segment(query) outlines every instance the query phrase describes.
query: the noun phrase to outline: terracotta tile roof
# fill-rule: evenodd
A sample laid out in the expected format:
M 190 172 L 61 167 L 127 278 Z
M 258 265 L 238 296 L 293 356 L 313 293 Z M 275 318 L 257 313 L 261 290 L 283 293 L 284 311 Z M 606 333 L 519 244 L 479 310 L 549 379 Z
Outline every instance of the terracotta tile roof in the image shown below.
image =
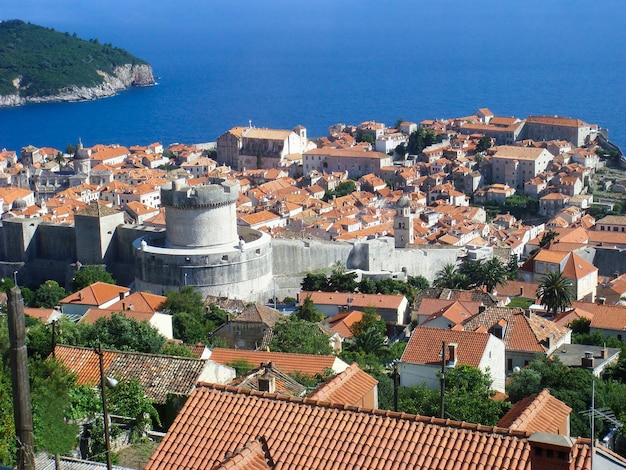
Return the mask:
M 252 439 L 262 436 L 267 440 L 276 468 L 292 469 L 362 468 L 381 469 L 468 469 L 473 468 L 530 470 L 530 447 L 524 433 L 385 411 L 369 410 L 317 401 L 242 390 L 227 386 L 207 385 L 198 388 L 193 392 L 148 463 L 145 470 L 178 468 L 200 470 L 213 468 L 222 461 L 224 454 L 239 449 Z
M 117 351 L 103 350 L 103 358 L 105 374 L 119 379 L 134 379 L 142 385 L 147 396 L 159 404 L 165 404 L 168 394 L 175 394 L 188 395 L 196 385 L 206 365 L 207 361 L 199 359 Z M 77 375 L 79 384 L 94 385 L 99 382 L 99 372 L 98 357 L 93 349 L 61 345 L 57 345 L 55 349 L 55 356 Z
M 354 310 L 347 312 L 342 312 L 327 320 L 330 328 L 344 338 L 351 338 L 353 335 L 352 326 L 356 323 L 362 320 L 363 312 Z
M 424 323 L 426 323 L 442 316 L 443 316 L 455 324 L 461 323 L 467 320 L 476 313 L 478 313 L 480 304 L 477 302 L 463 302 L 455 301 L 429 316 Z M 420 306 L 420 307 L 421 309 L 424 304 L 424 300 Z M 441 300 L 439 299 L 427 299 L 430 300 Z
M 573 321 L 577 319 L 584 318 L 592 319 L 594 315 L 587 311 L 580 308 L 573 308 L 573 309 L 559 313 L 556 317 L 552 318 L 555 324 L 566 327 Z
M 119 311 L 128 309 L 132 305 L 134 311 L 147 312 L 156 312 L 160 310 L 161 306 L 167 299 L 167 297 L 144 292 L 135 292 L 125 297 L 123 301 L 121 300 L 108 307 L 110 309 Z
M 267 447 L 267 443 L 262 437 L 247 443 L 242 449 L 237 449 L 232 453 L 227 453 L 226 458 L 217 466 L 213 470 L 270 470 L 276 467 L 269 454 L 269 450 Z
M 437 328 L 423 327 L 416 327 L 413 331 L 401 359 L 402 362 L 431 365 L 440 365 L 442 360 L 441 356 L 442 342 L 453 343 L 457 343 L 458 347 L 457 352 L 458 356 L 457 363 L 470 365 L 474 367 L 478 367 L 488 342 L 490 335 L 486 333 L 481 333 L 470 331 L 460 331 Z
M 486 306 L 496 305 L 498 302 L 496 298 L 489 294 L 479 290 L 462 290 L 442 288 L 429 288 L 421 291 L 417 294 L 414 303 L 414 309 L 418 311 L 421 307 L 421 304 L 428 299 L 440 299 L 452 301 L 457 300 L 464 302 L 476 302 L 481 303 Z
M 354 363 L 344 371 L 331 378 L 322 384 L 308 396 L 311 399 L 340 404 L 357 406 L 363 401 L 364 397 L 377 387 L 378 381 L 359 368 L 357 364 Z
M 525 431 L 530 433 L 541 432 L 546 432 L 556 434 L 567 434 L 566 421 L 572 409 L 564 403 L 551 395 L 548 389 L 543 389 L 540 393 L 532 395 L 521 400 L 514 405 L 497 424 L 497 426 L 515 430 Z
M 530 283 L 521 281 L 513 280 L 507 280 L 506 284 L 497 286 L 497 294 L 500 295 L 512 297 L 519 297 L 536 299 L 536 292 L 539 285 L 536 283 Z
M 554 341 L 557 342 L 567 334 L 568 329 L 557 325 L 553 322 L 531 313 L 527 316 L 521 308 L 490 307 L 465 322 L 463 326 L 466 331 L 474 331 L 480 327 L 484 327 L 489 330 L 503 318 L 507 323 L 506 329 L 503 340 L 508 350 L 544 353 L 547 349 L 544 343 L 550 334 L 554 335 Z
M 358 308 L 364 308 L 370 306 L 377 308 L 394 309 L 398 309 L 405 298 L 402 294 L 395 295 L 373 294 L 351 293 L 329 292 L 310 292 L 302 291 L 298 293 L 298 300 L 301 305 L 307 297 L 310 297 L 314 304 L 319 305 L 348 305 Z M 351 299 L 349 303 L 347 299 Z
M 258 304 L 255 304 L 248 306 L 239 314 L 233 320 L 238 322 L 261 323 L 270 327 L 274 327 L 275 324 L 285 318 L 278 310 Z
M 59 302 L 63 304 L 75 304 L 99 306 L 117 297 L 119 297 L 120 293 L 126 293 L 130 291 L 128 287 L 119 286 L 102 282 L 96 282 L 66 297 Z
M 529 116 L 526 120 L 526 122 L 531 123 L 535 123 L 553 126 L 578 127 L 587 125 L 586 123 L 579 119 L 570 118 L 566 117 L 552 116 Z
M 56 313 L 61 313 L 56 310 L 51 308 L 34 308 L 24 307 L 24 313 L 30 317 L 39 319 L 45 323 L 51 320 L 51 317 Z
M 338 372 L 337 368 L 344 370 L 349 365 L 334 356 L 328 355 L 320 355 L 298 354 L 276 352 L 241 350 L 237 349 L 215 348 L 212 352 L 210 359 L 215 362 L 222 364 L 227 365 L 235 361 L 244 360 L 254 365 L 270 362 L 283 371 L 289 374 L 297 371 L 306 375 L 311 376 L 319 373 L 323 374 L 326 369 L 332 369 Z
M 564 277 L 569 278 L 575 280 L 579 280 L 586 276 L 598 271 L 598 268 L 588 262 L 580 256 L 575 253 L 571 253 L 571 255 L 568 259 L 566 263 L 562 273 Z
M 540 148 L 530 147 L 508 146 L 504 145 L 498 147 L 496 152 L 493 156 L 493 158 L 501 158 L 523 160 L 536 160 L 541 154 L 545 152 L 545 149 Z
M 542 249 L 533 257 L 534 261 L 538 261 L 550 263 L 560 264 L 565 258 L 569 256 L 569 252 L 559 252 L 551 251 L 547 249 Z
M 616 305 L 601 305 L 585 302 L 572 302 L 572 307 L 579 309 L 585 310 L 593 315 L 590 327 L 598 329 L 605 329 L 623 331 L 626 329 L 626 306 Z

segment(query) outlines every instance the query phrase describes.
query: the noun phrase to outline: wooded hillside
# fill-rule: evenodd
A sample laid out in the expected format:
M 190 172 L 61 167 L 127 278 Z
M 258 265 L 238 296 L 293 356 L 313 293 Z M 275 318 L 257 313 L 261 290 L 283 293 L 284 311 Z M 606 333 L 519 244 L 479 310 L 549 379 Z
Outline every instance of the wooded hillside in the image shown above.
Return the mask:
M 124 50 L 108 44 L 100 44 L 97 39 L 84 40 L 77 38 L 75 34 L 55 32 L 55 30 L 17 20 L 0 22 L 0 95 L 13 94 L 17 91 L 13 81 L 21 76 L 20 94 L 25 97 L 45 96 L 57 94 L 58 90 L 72 85 L 92 87 L 103 83 L 103 77 L 97 71 L 112 74 L 115 67 L 126 64 L 138 65 L 147 63 Z

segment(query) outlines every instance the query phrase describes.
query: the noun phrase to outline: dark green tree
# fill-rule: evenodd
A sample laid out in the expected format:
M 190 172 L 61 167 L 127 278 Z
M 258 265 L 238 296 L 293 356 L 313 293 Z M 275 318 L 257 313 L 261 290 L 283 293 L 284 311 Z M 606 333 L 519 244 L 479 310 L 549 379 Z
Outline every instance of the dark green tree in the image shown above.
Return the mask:
M 76 291 L 80 290 L 96 282 L 102 282 L 111 284 L 115 284 L 115 281 L 109 272 L 101 265 L 84 265 L 76 272 L 73 280 L 72 281 L 72 289 Z
M 519 266 L 519 259 L 517 254 L 513 253 L 510 257 L 506 267 L 507 271 L 507 275 L 508 279 L 513 280 L 517 279 L 517 274 Z
M 446 370 L 445 409 L 446 417 L 460 421 L 464 421 L 491 426 L 495 425 L 511 406 L 507 402 L 491 400 L 495 393 L 491 388 L 491 379 L 488 373 L 484 373 L 478 369 L 467 365 L 459 365 L 455 368 Z M 440 416 L 440 391 L 422 386 L 401 388 L 399 396 L 399 411 L 428 416 Z
M 550 242 L 556 238 L 558 234 L 554 231 L 553 230 L 549 230 L 549 231 L 543 233 L 542 237 L 539 243 L 539 248 L 542 248 L 550 244 Z
M 194 314 L 204 314 L 204 300 L 201 294 L 191 286 L 185 286 L 179 291 L 171 291 L 166 293 L 167 300 L 163 303 L 162 308 L 170 314 L 182 313 L 183 312 Z
M 375 140 L 373 135 L 369 133 L 363 132 L 359 132 L 357 136 L 357 141 L 360 142 L 365 142 L 373 144 Z
M 340 292 L 349 293 L 353 292 L 357 289 L 358 285 L 356 281 L 357 274 L 354 272 L 345 272 L 345 270 L 338 269 L 334 269 L 328 279 L 328 292 Z
M 541 298 L 541 304 L 547 308 L 549 313 L 555 315 L 560 311 L 562 311 L 569 307 L 574 299 L 574 291 L 572 283 L 570 279 L 563 276 L 561 272 L 557 271 L 551 271 L 543 277 L 537 290 L 537 296 Z
M 422 152 L 423 149 L 437 142 L 437 137 L 434 131 L 430 129 L 420 128 L 410 134 L 409 139 L 407 146 L 408 153 L 411 155 L 416 155 Z
M 466 276 L 459 272 L 454 264 L 449 263 L 443 266 L 436 274 L 436 278 L 432 285 L 435 287 L 443 287 L 453 289 L 462 289 L 466 287 L 468 281 Z
M 475 260 L 465 259 L 457 269 L 458 273 L 466 277 L 466 285 L 469 287 L 473 287 L 481 285 L 482 278 L 483 274 L 483 269 L 481 260 Z
M 487 136 L 482 136 L 477 145 L 476 150 L 478 152 L 483 152 L 492 147 L 492 142 L 491 137 Z
M 491 293 L 499 285 L 506 285 L 508 272 L 506 266 L 498 259 L 495 257 L 481 264 L 482 277 L 478 285 L 484 286 L 487 292 Z
M 67 454 L 75 447 L 78 429 L 76 425 L 66 420 L 70 410 L 69 391 L 71 387 L 75 385 L 75 377 L 69 370 L 53 359 L 37 361 L 31 361 L 29 365 L 29 374 L 31 378 L 31 400 L 33 412 L 33 423 L 35 438 L 35 445 L 38 450 L 45 450 L 51 453 Z
M 430 287 L 430 283 L 427 278 L 421 275 L 417 275 L 419 276 L 409 276 L 407 280 L 408 284 L 410 285 L 419 291 L 422 290 L 427 289 Z
M 301 284 L 301 290 L 306 292 L 327 291 L 328 289 L 328 281 L 326 275 L 322 273 L 307 273 Z
M 160 334 L 158 330 L 145 321 L 137 321 L 136 319 L 127 317 L 124 313 L 113 313 L 110 318 L 100 318 L 94 323 L 92 328 L 84 330 L 84 341 L 88 346 L 95 347 L 99 342 L 104 349 L 109 349 L 140 352 L 157 354 L 161 352 L 163 347 L 167 341 L 165 337 Z
M 364 277 L 361 280 L 358 285 L 358 290 L 360 293 L 369 294 L 375 294 L 376 292 L 377 287 L 376 283 L 373 279 Z
M 322 321 L 324 319 L 324 315 L 318 310 L 309 295 L 304 300 L 302 305 L 299 306 L 294 313 L 299 319 L 315 323 Z
M 310 354 L 316 354 L 327 355 L 332 353 L 332 349 L 329 343 L 329 337 L 324 334 L 316 324 L 302 320 L 293 315 L 275 325 L 273 337 L 270 346 L 271 351 Z
M 572 321 L 568 326 L 572 330 L 572 334 L 586 334 L 590 332 L 590 328 L 591 320 L 585 317 L 581 317 Z
M 33 303 L 35 307 L 48 308 L 52 308 L 58 305 L 60 300 L 67 296 L 66 290 L 53 280 L 47 280 L 36 289 Z
M 336 197 L 342 197 L 352 193 L 357 190 L 354 181 L 348 180 L 342 182 L 338 184 L 334 190 L 330 190 L 326 191 L 323 200 L 327 202 Z
M 495 393 L 491 388 L 491 378 L 489 373 L 485 373 L 475 367 L 461 364 L 446 372 L 446 391 L 445 395 L 447 412 L 456 420 L 478 423 L 490 426 L 495 425 L 510 407 L 507 402 L 491 400 Z
M 564 402 L 573 409 L 570 416 L 571 424 L 571 435 L 575 435 L 588 437 L 590 433 L 588 420 L 580 413 L 589 409 L 591 402 L 591 385 L 594 378 L 591 371 L 581 368 L 568 368 L 556 357 L 537 356 L 526 368 L 512 376 L 507 388 L 511 401 L 515 402 L 531 394 L 540 392 L 544 388 L 548 388 L 551 394 Z M 609 407 L 615 416 L 619 416 L 626 411 L 626 389 L 621 385 L 615 388 L 610 380 L 596 380 L 596 407 Z M 598 420 L 596 432 L 596 437 L 608 431 L 608 425 Z
M 203 314 L 180 312 L 174 314 L 172 319 L 173 325 L 173 334 L 176 339 L 180 339 L 187 344 L 192 344 L 201 343 L 205 344 L 209 341 L 210 333 L 216 329 L 215 324 L 207 322 Z

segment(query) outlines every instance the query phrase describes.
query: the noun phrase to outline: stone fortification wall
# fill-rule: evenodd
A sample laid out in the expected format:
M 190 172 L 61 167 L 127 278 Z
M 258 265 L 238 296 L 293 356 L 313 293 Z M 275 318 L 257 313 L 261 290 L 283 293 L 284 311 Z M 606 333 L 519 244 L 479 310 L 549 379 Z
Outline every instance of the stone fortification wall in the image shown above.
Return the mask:
M 133 244 L 136 272 L 135 285 L 138 290 L 146 289 L 158 294 L 172 290 L 176 290 L 185 285 L 192 286 L 207 295 L 227 296 L 240 299 L 266 301 L 269 297 L 272 281 L 272 251 L 271 240 L 268 235 L 242 227 L 239 232 L 243 240 L 250 240 L 231 247 L 223 246 L 218 248 L 174 249 L 164 245 L 162 233 L 135 240 Z
M 311 271 L 328 268 L 340 260 L 349 269 L 360 269 L 366 271 L 401 271 L 406 267 L 407 274 L 411 276 L 422 275 L 432 281 L 445 263 L 455 263 L 459 252 L 459 248 L 439 248 L 435 247 L 419 248 L 394 249 L 394 238 L 386 237 L 357 243 L 329 242 L 313 240 L 273 239 L 273 264 L 274 274 L 278 276 L 285 276 L 305 273 Z
M 327 268 L 339 261 L 345 264 L 348 257 L 353 248 L 352 244 L 340 242 L 329 242 L 313 240 L 277 239 L 272 239 L 273 261 L 273 271 L 275 275 L 287 275 L 307 272 Z M 348 265 L 348 268 L 353 269 L 358 267 Z
M 99 209 L 96 204 L 93 204 L 75 216 L 76 238 L 76 260 L 83 264 L 107 264 L 115 261 L 116 248 L 114 243 L 115 239 L 115 233 L 118 226 L 124 223 L 124 214 L 107 208 Z M 100 211 L 105 212 L 105 214 L 97 215 Z
M 38 254 L 39 258 L 50 260 L 61 261 L 72 263 L 76 261 L 76 231 L 72 225 L 64 224 L 59 224 L 43 223 L 38 226 L 37 234 Z
M 168 245 L 172 247 L 202 247 L 237 244 L 238 240 L 236 221 L 235 205 L 239 192 L 239 186 L 237 182 L 226 181 L 221 184 L 216 184 L 191 188 L 181 181 L 176 181 L 163 186 L 161 193 L 162 204 L 165 208 L 167 224 L 167 237 Z

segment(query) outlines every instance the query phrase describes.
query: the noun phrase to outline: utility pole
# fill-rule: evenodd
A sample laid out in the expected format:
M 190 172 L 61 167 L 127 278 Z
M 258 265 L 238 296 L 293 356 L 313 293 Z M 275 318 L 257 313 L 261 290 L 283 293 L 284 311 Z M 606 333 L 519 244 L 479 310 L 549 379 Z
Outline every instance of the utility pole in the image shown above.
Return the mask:
M 446 358 L 446 349 L 447 345 L 444 340 L 442 343 L 442 353 L 441 372 L 440 385 L 441 383 L 440 390 L 440 418 L 444 420 L 445 408 L 445 380 Z
M 51 329 L 52 329 L 51 333 L 51 338 L 52 356 L 55 357 L 56 339 L 57 332 L 56 327 L 58 323 L 58 320 L 52 320 L 51 325 Z
M 18 468 L 26 470 L 35 470 L 34 451 L 34 440 L 29 381 L 27 349 L 25 342 L 25 325 L 24 306 L 21 291 L 16 284 L 9 292 L 8 317 L 8 325 L 10 345 L 10 352 L 15 432 L 18 445 L 17 454 Z
M 397 412 L 398 410 L 398 400 L 399 378 L 398 367 L 398 363 L 397 360 L 394 364 L 393 381 L 394 379 L 394 411 Z
M 99 358 L 100 382 L 103 413 L 106 453 L 106 460 L 107 470 L 112 470 L 111 449 L 110 435 L 109 418 L 106 395 L 105 384 L 105 379 L 102 348 L 100 342 L 95 351 Z

